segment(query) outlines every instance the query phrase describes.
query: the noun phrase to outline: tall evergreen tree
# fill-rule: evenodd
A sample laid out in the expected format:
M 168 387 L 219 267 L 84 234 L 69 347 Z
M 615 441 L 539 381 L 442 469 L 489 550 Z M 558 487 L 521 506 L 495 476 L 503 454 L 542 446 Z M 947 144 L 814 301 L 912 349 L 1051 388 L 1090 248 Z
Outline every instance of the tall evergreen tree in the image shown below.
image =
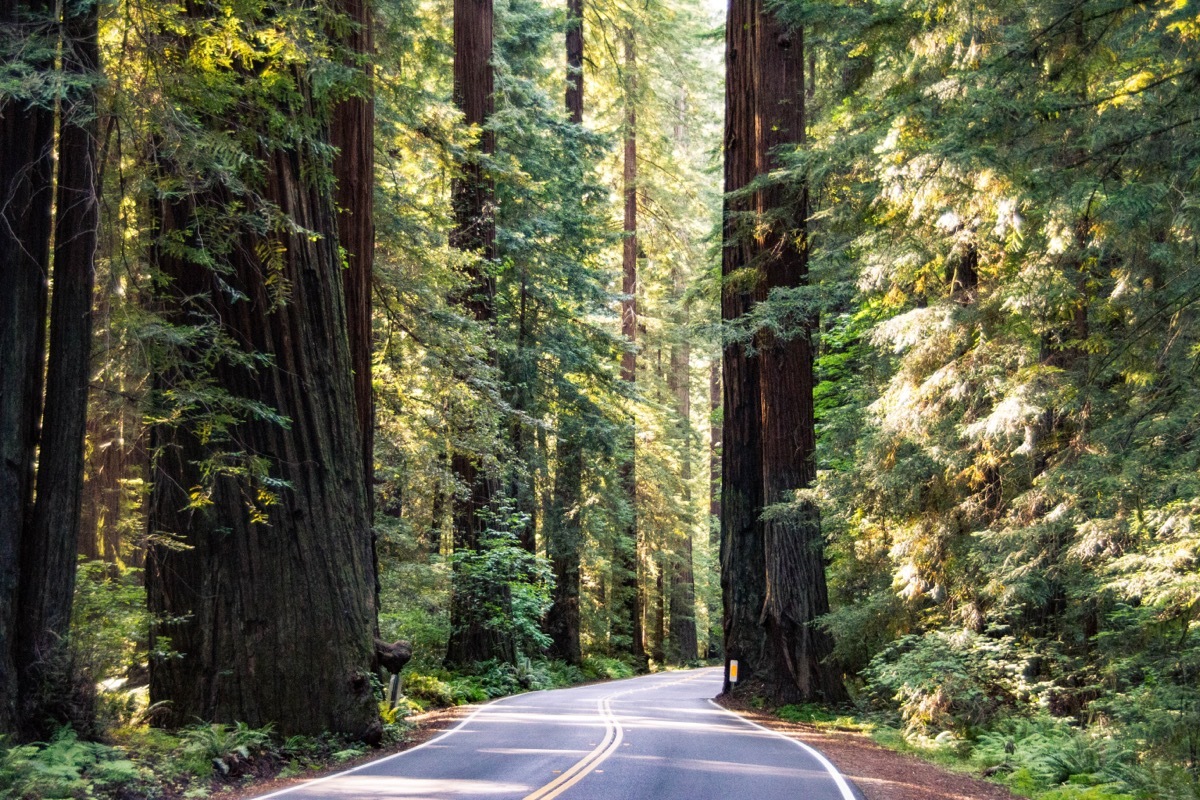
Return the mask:
M 815 457 L 813 342 L 816 320 L 810 316 L 796 321 L 796 330 L 782 336 L 766 328 L 757 336 L 760 387 L 762 460 L 761 465 L 765 599 L 761 619 L 769 644 L 769 661 L 755 666 L 768 691 L 781 701 L 840 700 L 844 693 L 837 668 L 828 661 L 834 644 L 827 632 L 816 627 L 816 621 L 829 611 L 823 542 L 818 509 L 809 501 L 781 512 L 779 505 L 794 502 L 796 490 L 809 488 L 816 478 Z M 764 177 L 780 167 L 779 150 L 805 142 L 805 61 L 803 28 L 789 29 L 773 11 L 763 9 L 756 27 L 755 95 L 758 138 L 756 144 L 759 175 Z M 808 241 L 807 235 L 808 189 L 802 182 L 792 197 L 779 183 L 768 183 L 755 194 L 761 231 L 756 240 L 759 302 L 768 299 L 772 291 L 802 288 L 807 281 Z
M 759 516 L 762 505 L 761 466 L 762 461 L 759 362 L 739 341 L 724 344 L 722 357 L 723 409 L 721 497 L 721 552 L 720 557 L 725 655 L 727 675 L 725 690 L 729 692 L 728 663 L 733 660 L 739 661 L 739 681 L 753 678 L 766 658 L 765 641 L 759 621 L 765 597 L 764 574 L 765 566 Z M 760 7 L 758 0 L 730 0 L 726 24 L 726 87 L 724 159 L 725 206 L 723 224 L 721 315 L 723 322 L 736 322 L 749 312 L 755 281 L 751 266 L 751 207 L 745 191 L 757 174 L 755 138 L 756 91 L 754 76 Z
M 467 253 L 470 260 L 465 285 L 456 303 L 489 334 L 496 322 L 496 285 L 492 270 L 495 257 L 495 207 L 493 182 L 486 172 L 485 157 L 495 152 L 495 135 L 489 124 L 494 110 L 494 76 L 492 63 L 494 44 L 494 13 L 492 0 L 454 0 L 454 100 L 466 124 L 479 129 L 480 140 L 461 164 L 451 193 L 456 226 L 451 236 L 451 245 Z M 461 552 L 479 551 L 490 508 L 499 488 L 497 478 L 481 468 L 479 456 L 456 449 L 451 455 L 452 470 L 464 494 L 455 498 L 453 509 L 454 549 Z M 452 600 L 450 638 L 446 658 L 448 664 L 468 665 L 497 657 L 511 662 L 515 657 L 511 644 L 486 625 L 478 599 L 463 591 L 456 591 Z
M 4 96 L 0 98 L 0 224 L 0 405 L 0 731 L 16 731 L 20 695 L 18 641 L 23 629 L 20 608 L 22 550 L 26 542 L 33 495 L 37 427 L 41 406 L 47 288 L 50 260 L 54 115 L 52 106 L 42 97 Z M 4 0 L 0 12 L 5 59 L 32 71 L 50 72 L 54 63 L 53 3 Z
M 622 193 L 624 199 L 622 265 L 622 292 L 624 296 L 621 308 L 622 330 L 626 345 L 621 364 L 621 377 L 630 387 L 637 382 L 637 357 L 636 353 L 638 321 L 637 302 L 638 272 L 638 186 L 636 94 L 637 88 L 636 37 L 631 27 L 621 32 L 624 57 L 623 101 L 624 105 Z M 625 576 L 619 581 L 622 588 L 625 632 L 629 638 L 628 652 L 637 663 L 644 665 L 646 661 L 644 626 L 644 603 L 640 581 L 642 548 L 637 517 L 637 480 L 636 427 L 632 419 L 627 437 L 628 448 L 622 468 L 622 477 L 630 508 L 629 520 L 623 541 L 619 543 L 619 564 Z
M 379 737 L 380 725 L 370 679 L 374 658 L 375 598 L 368 511 L 331 176 L 328 96 L 318 95 L 313 74 L 332 67 L 336 46 L 318 41 L 314 52 L 250 50 L 247 57 L 270 69 L 277 80 L 264 86 L 255 72 L 202 59 L 205 47 L 227 36 L 220 10 L 196 6 L 182 19 L 165 21 L 188 37 L 166 36 L 172 47 L 158 55 L 165 67 L 176 71 L 170 134 L 158 139 L 158 234 L 153 254 L 160 277 L 159 302 L 181 348 L 159 371 L 155 389 L 160 420 L 153 430 L 155 457 L 149 527 L 159 537 L 149 556 L 147 583 L 149 604 L 159 621 L 153 632 L 156 647 L 170 646 L 179 656 L 151 661 L 151 699 L 167 702 L 160 722 L 177 725 L 195 719 L 275 725 L 284 734 L 335 731 L 370 740 Z M 314 25 L 316 18 L 303 13 L 282 20 L 267 3 L 241 8 L 243 30 L 282 33 L 276 25 Z M 221 414 L 205 413 L 191 405 L 198 392 L 223 409 Z M 232 107 L 240 111 L 236 126 L 222 114 Z M 305 687 L 305 702 L 296 703 L 295 687 Z M 272 123 L 283 115 L 290 121 L 284 129 Z

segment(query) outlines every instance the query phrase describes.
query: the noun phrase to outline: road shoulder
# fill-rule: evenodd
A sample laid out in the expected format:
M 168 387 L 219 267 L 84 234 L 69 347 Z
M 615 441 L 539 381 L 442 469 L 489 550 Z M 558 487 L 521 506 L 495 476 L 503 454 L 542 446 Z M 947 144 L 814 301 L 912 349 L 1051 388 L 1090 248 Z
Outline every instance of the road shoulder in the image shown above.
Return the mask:
M 818 749 L 848 778 L 853 782 L 867 800 L 1020 800 L 1003 787 L 971 776 L 946 770 L 910 755 L 891 751 L 875 743 L 863 734 L 847 732 L 826 732 L 798 723 L 792 723 L 736 703 L 731 703 L 723 696 L 715 700 L 721 706 L 751 721 Z

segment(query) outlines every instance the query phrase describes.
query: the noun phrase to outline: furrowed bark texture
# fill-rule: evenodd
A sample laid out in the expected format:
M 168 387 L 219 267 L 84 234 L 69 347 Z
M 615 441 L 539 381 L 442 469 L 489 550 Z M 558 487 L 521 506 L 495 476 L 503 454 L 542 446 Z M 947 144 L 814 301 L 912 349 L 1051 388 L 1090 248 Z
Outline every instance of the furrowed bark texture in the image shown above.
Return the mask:
M 17 730 L 19 694 L 17 668 L 18 628 L 23 616 L 19 608 L 21 550 L 26 537 L 33 489 L 33 468 L 41 401 L 52 199 L 53 110 L 11 100 L 0 104 L 0 734 Z M 20 47 L 32 37 L 49 34 L 53 3 L 0 0 L 0 24 L 6 47 Z M 53 66 L 33 64 L 33 68 L 49 69 Z
M 799 509 L 769 516 L 763 523 L 766 595 L 760 621 L 768 635 L 770 658 L 761 665 L 767 688 L 780 703 L 808 700 L 836 701 L 845 697 L 840 675 L 827 661 L 832 651 L 832 638 L 813 623 L 829 610 L 819 512 L 808 502 Z M 795 490 L 809 487 L 815 479 L 814 381 L 812 340 L 817 321 L 811 318 L 796 335 L 784 341 L 767 331 L 759 333 L 763 507 L 793 501 Z M 788 30 L 770 11 L 763 11 L 759 29 L 756 93 L 761 111 L 758 131 L 759 173 L 764 175 L 780 166 L 775 149 L 805 142 L 805 63 L 802 30 Z M 789 196 L 789 189 L 776 183 L 757 192 L 758 213 L 767 232 L 757 241 L 762 260 L 758 300 L 765 300 L 772 289 L 801 287 L 807 280 L 807 189 L 802 187 L 798 196 Z
M 621 378 L 629 384 L 635 383 L 637 367 L 635 349 L 637 334 L 637 307 L 636 303 L 638 246 L 637 237 L 637 153 L 636 112 L 633 96 L 636 91 L 635 77 L 636 57 L 633 31 L 627 30 L 624 35 L 624 65 L 627 72 L 626 83 L 624 150 L 623 158 L 624 232 L 622 263 L 622 333 L 626 340 L 626 350 L 622 357 Z M 627 542 L 617 555 L 625 576 L 621 582 L 624 600 L 624 614 L 630 639 L 629 652 L 638 663 L 644 666 L 647 660 L 645 648 L 643 603 L 640 588 L 640 548 L 637 517 L 636 476 L 636 430 L 634 421 L 630 420 L 627 460 L 622 466 L 621 475 L 631 510 L 630 522 L 625 535 Z
M 28 738 L 46 738 L 62 723 L 73 722 L 79 730 L 88 730 L 91 715 L 87 703 L 76 703 L 72 667 L 67 647 L 76 571 L 76 549 L 80 522 L 92 324 L 92 300 L 98 221 L 96 122 L 94 93 L 89 89 L 77 89 L 64 99 L 61 109 L 54 257 L 54 285 L 51 309 L 45 403 L 39 452 L 36 501 L 21 557 L 21 630 L 19 650 L 23 734 Z M 96 5 L 79 14 L 70 14 L 64 21 L 63 68 L 76 77 L 94 76 L 99 68 Z
M 205 479 L 197 463 L 214 455 L 213 448 L 184 427 L 157 426 L 152 434 L 157 453 L 149 515 L 149 530 L 177 538 L 186 548 L 160 543 L 149 552 L 147 575 L 149 610 L 168 619 L 155 628 L 153 646 L 169 644 L 181 657 L 151 660 L 151 702 L 168 701 L 158 722 L 180 726 L 198 719 L 263 725 L 271 721 L 282 735 L 335 731 L 370 741 L 382 732 L 369 678 L 374 659 L 375 584 L 343 288 L 333 197 L 308 178 L 314 154 L 282 147 L 262 154 L 266 171 L 263 195 L 303 229 L 322 232 L 322 238 L 282 233 L 282 271 L 291 291 L 282 306 L 272 300 L 267 270 L 253 255 L 262 242 L 249 232 L 231 254 L 230 272 L 220 278 L 246 296 L 235 303 L 213 273 L 167 250 L 157 253 L 158 267 L 172 280 L 161 299 L 169 317 L 180 324 L 215 319 L 247 351 L 269 355 L 271 363 L 251 369 L 225 358 L 210 368 L 214 381 L 232 395 L 263 404 L 291 420 L 288 426 L 257 418 L 238 423 L 232 433 L 239 449 L 267 460 L 271 476 L 287 482 L 273 504 L 260 505 L 244 479 L 226 476 Z M 163 233 L 195 229 L 198 209 L 228 201 L 225 197 L 204 195 L 161 202 L 158 212 Z M 188 493 L 211 480 L 210 503 L 195 505 Z M 158 390 L 169 389 L 177 373 L 158 377 Z M 249 512 L 256 505 L 267 521 L 256 523 Z
M 584 85 L 583 68 L 584 46 L 583 23 L 583 0 L 568 0 L 567 8 L 566 47 L 567 83 L 565 97 L 566 108 L 573 123 L 582 124 L 584 105 Z
M 363 457 L 363 476 L 369 511 L 374 507 L 374 405 L 372 381 L 372 308 L 371 299 L 374 245 L 373 200 L 374 178 L 374 102 L 370 59 L 374 50 L 371 8 L 369 0 L 339 0 L 339 9 L 354 26 L 342 44 L 353 54 L 365 57 L 364 63 L 355 66 L 365 71 L 362 95 L 341 101 L 331 118 L 330 141 L 338 150 L 334 163 L 338 240 L 345 253 L 347 266 L 342 273 L 354 383 L 355 402 Z
M 739 681 L 752 678 L 765 653 L 765 637 L 759 622 L 765 594 L 763 549 L 758 515 L 762 505 L 759 366 L 757 357 L 749 355 L 742 344 L 726 344 L 723 351 L 723 450 L 721 484 L 721 550 L 720 557 L 726 673 L 730 659 L 739 661 Z M 744 231 L 750 206 L 744 198 L 728 196 L 745 188 L 756 175 L 753 67 L 759 0 L 730 0 L 726 28 L 726 71 L 725 193 L 722 271 L 722 320 L 733 321 L 748 312 L 752 303 L 751 284 L 742 273 L 750 264 L 750 244 Z M 732 689 L 727 679 L 724 691 Z
M 480 157 L 494 152 L 494 133 L 484 128 L 477 150 L 459 165 L 460 173 L 452 185 L 452 203 L 456 222 L 450 238 L 451 246 L 480 255 L 463 294 L 455 301 L 477 321 L 490 328 L 495 319 L 495 283 L 488 266 L 495 256 L 495 230 L 493 188 Z M 468 126 L 485 126 L 494 110 L 492 57 L 494 29 L 492 0 L 455 0 L 453 11 L 454 64 L 454 99 Z M 468 497 L 455 499 L 452 511 L 455 550 L 478 550 L 484 525 L 479 513 L 490 506 L 496 489 L 493 478 L 482 474 L 476 455 L 454 451 L 450 464 L 458 482 L 468 488 Z M 445 660 L 448 665 L 465 665 L 493 658 L 514 660 L 511 644 L 489 631 L 469 596 L 456 592 L 451 602 L 451 632 Z

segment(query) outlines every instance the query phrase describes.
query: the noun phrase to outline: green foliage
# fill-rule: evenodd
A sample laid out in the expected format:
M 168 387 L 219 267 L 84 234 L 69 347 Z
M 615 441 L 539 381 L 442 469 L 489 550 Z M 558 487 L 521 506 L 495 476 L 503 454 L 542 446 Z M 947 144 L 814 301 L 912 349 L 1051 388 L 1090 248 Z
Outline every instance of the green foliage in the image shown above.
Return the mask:
M 501 514 L 482 514 L 489 527 L 480 534 L 477 548 L 456 551 L 451 557 L 455 601 L 463 604 L 464 617 L 511 645 L 519 656 L 535 655 L 549 645 L 549 638 L 541 629 L 541 621 L 549 607 L 553 574 L 546 559 L 521 548 L 514 531 L 524 524 L 519 514 L 511 512 L 506 516 Z
M 143 785 L 149 776 L 118 749 L 94 743 L 80 741 L 72 730 L 63 729 L 49 743 L 16 746 L 0 741 L 0 793 L 15 799 L 72 798 L 82 795 L 91 796 L 94 791 L 118 791 Z
M 584 657 L 581 669 L 584 675 L 591 679 L 619 680 L 632 677 L 636 674 L 633 666 L 626 661 L 610 657 L 595 655 L 589 655 Z
M 209 776 L 214 770 L 223 777 L 240 774 L 251 761 L 265 753 L 271 743 L 271 726 L 253 728 L 240 721 L 232 725 L 217 723 L 197 725 L 181 732 L 181 755 L 190 771 L 200 777 Z
M 967 631 L 934 631 L 921 636 L 904 636 L 885 648 L 862 673 L 868 691 L 880 700 L 896 702 L 908 731 L 923 733 L 931 729 L 961 731 L 988 721 L 1004 710 L 1012 710 L 1028 702 L 1029 689 L 1023 678 L 1023 664 L 1011 637 L 989 638 Z

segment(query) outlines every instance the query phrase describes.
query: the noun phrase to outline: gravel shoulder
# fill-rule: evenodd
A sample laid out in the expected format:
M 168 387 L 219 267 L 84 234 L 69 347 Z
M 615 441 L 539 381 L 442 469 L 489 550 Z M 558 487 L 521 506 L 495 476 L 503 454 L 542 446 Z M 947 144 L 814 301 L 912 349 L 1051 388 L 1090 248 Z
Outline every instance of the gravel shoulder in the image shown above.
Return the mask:
M 747 719 L 819 749 L 847 777 L 853 781 L 867 800 L 1021 800 L 1005 788 L 972 776 L 947 770 L 908 754 L 894 752 L 875 743 L 864 734 L 848 732 L 829 732 L 799 723 L 791 723 L 753 709 L 723 696 L 715 701 Z

